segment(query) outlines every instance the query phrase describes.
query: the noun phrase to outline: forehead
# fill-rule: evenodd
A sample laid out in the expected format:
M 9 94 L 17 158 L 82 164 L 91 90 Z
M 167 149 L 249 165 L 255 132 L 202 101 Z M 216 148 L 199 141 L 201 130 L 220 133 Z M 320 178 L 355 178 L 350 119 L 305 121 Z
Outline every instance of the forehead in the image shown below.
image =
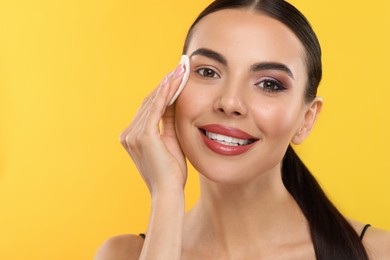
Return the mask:
M 252 62 L 267 61 L 280 62 L 296 68 L 300 67 L 304 65 L 304 49 L 302 44 L 292 31 L 282 23 L 277 20 L 265 15 L 252 10 L 240 9 L 227 9 L 215 12 L 206 16 L 194 27 L 188 49 L 189 54 L 199 48 L 209 48 L 218 52 L 226 56 L 226 58 L 237 62 Z

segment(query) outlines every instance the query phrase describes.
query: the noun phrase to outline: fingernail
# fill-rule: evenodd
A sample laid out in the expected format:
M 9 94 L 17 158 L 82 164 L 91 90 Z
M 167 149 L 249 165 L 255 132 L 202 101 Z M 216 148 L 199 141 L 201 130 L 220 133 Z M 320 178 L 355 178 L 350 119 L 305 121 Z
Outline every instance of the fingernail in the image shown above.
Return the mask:
M 169 76 L 169 75 L 167 76 L 165 76 L 161 84 L 161 86 L 167 85 L 166 84 L 168 80 Z
M 175 79 L 179 77 L 184 71 L 184 66 L 183 64 L 179 64 L 179 65 L 175 70 L 173 75 L 173 79 Z

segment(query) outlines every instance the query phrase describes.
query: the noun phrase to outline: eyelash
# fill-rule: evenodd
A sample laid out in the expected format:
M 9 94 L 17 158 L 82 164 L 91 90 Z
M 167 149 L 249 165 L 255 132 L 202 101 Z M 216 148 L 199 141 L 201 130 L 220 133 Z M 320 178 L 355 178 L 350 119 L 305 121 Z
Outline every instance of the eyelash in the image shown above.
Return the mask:
M 220 78 L 219 74 L 212 69 L 208 68 L 200 68 L 195 71 L 202 77 L 207 78 Z M 214 74 L 212 75 L 214 76 L 208 76 L 204 75 L 205 72 L 210 73 Z
M 272 79 L 265 79 L 255 84 L 256 86 L 260 88 L 264 91 L 268 93 L 272 93 L 282 91 L 286 89 L 283 84 L 276 80 Z M 200 68 L 195 71 L 202 77 L 207 78 L 220 78 L 219 74 L 212 69 L 210 68 Z M 206 72 L 213 75 L 212 76 L 208 75 L 209 76 L 204 75 L 205 71 Z M 264 84 L 266 83 L 269 85 L 265 86 L 262 86 L 260 85 Z M 272 84 L 271 87 L 269 84 Z
M 271 93 L 283 91 L 286 89 L 283 85 L 283 84 L 276 80 L 272 79 L 265 79 L 254 85 L 260 88 L 264 91 L 268 93 Z M 264 85 L 265 84 L 267 85 Z M 264 86 L 261 86 L 262 85 Z

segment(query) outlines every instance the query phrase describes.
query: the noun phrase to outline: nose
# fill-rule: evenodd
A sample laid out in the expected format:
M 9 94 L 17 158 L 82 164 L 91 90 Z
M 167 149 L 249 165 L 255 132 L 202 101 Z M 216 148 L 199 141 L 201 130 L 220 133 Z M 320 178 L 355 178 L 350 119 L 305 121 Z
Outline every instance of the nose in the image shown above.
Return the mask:
M 241 87 L 237 85 L 231 86 L 222 87 L 219 94 L 214 103 L 214 111 L 218 113 L 222 113 L 228 116 L 233 117 L 245 117 L 247 114 L 247 108 L 245 104 L 243 91 Z

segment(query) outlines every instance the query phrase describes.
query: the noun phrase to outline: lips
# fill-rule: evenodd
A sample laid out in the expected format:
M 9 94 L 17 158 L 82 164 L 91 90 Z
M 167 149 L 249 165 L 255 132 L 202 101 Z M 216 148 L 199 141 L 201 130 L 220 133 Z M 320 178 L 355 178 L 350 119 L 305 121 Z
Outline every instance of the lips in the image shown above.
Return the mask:
M 258 139 L 239 129 L 225 126 L 221 125 L 214 124 L 212 125 L 206 125 L 199 128 L 203 140 L 208 148 L 214 152 L 218 154 L 230 156 L 240 155 L 250 149 Z

